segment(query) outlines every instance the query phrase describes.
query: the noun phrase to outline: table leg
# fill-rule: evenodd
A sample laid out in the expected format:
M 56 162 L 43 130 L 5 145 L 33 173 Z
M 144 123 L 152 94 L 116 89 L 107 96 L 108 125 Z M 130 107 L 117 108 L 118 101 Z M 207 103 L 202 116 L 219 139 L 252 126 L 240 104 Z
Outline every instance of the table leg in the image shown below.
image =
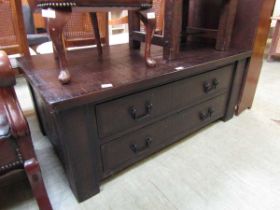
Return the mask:
M 55 55 L 58 59 L 60 71 L 58 78 L 61 83 L 64 84 L 70 82 L 71 76 L 69 71 L 68 70 L 67 64 L 66 51 L 64 47 L 63 36 L 63 29 L 71 15 L 71 11 L 65 11 L 57 10 L 55 11 L 56 17 L 54 18 L 48 18 L 48 28 L 49 34 L 54 46 L 54 51 Z
M 142 10 L 138 11 L 139 16 L 142 21 L 144 24 L 146 33 L 145 44 L 145 55 L 146 65 L 149 67 L 154 67 L 156 66 L 156 62 L 151 56 L 151 45 L 153 36 L 155 31 L 156 25 L 156 19 L 154 9 L 150 8 L 152 9 L 144 10 Z

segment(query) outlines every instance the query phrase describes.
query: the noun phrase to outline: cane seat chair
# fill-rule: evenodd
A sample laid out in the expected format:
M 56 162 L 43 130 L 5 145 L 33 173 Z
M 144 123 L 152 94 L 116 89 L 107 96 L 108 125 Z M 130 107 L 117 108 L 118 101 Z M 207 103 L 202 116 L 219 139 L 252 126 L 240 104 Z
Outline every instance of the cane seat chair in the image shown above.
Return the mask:
M 27 39 L 24 26 L 23 18 L 21 1 L 19 0 L 0 0 L 0 50 L 5 50 L 7 54 L 11 55 L 12 54 L 16 54 L 29 55 L 29 51 Z
M 165 0 L 153 0 L 153 7 L 155 11 L 156 15 L 156 25 L 155 34 L 162 35 L 163 35 L 164 23 L 165 6 Z M 144 26 L 142 22 L 141 25 L 141 31 L 144 32 Z
M 94 30 L 91 19 L 89 13 L 83 12 L 72 12 L 71 16 L 64 29 L 64 34 L 63 32 L 65 48 L 66 47 L 76 47 L 81 46 L 92 45 L 96 44 L 97 39 L 96 41 Z M 98 19 L 100 34 L 102 44 L 107 44 L 108 42 L 108 31 L 107 27 L 108 27 L 107 13 L 101 12 L 100 11 L 97 15 Z

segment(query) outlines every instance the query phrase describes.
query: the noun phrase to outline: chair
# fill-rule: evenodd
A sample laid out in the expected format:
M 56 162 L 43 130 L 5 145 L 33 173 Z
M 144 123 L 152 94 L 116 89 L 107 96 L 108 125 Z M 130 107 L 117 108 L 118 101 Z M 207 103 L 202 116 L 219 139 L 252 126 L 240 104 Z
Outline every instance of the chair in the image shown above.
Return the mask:
M 95 36 L 94 29 L 89 13 L 73 12 L 71 16 L 64 29 L 63 35 L 64 37 L 64 41 L 65 47 L 76 47 L 89 45 L 93 45 L 97 44 Z M 106 44 L 108 44 L 108 22 L 107 13 L 101 12 L 97 14 L 98 18 L 99 27 L 101 40 L 101 43 Z
M 184 0 L 184 5 L 182 33 L 193 41 L 197 38 L 199 42 L 207 41 L 211 40 L 211 39 L 215 41 L 215 48 L 222 51 L 227 50 L 230 46 L 231 39 L 238 3 L 239 0 L 201 0 Z
M 168 7 L 174 3 L 173 1 L 161 0 L 153 0 L 153 8 L 155 12 L 156 18 L 156 23 L 155 34 L 153 37 L 152 43 L 156 45 L 162 46 L 164 48 L 168 48 L 168 46 L 166 43 L 166 36 L 165 32 L 168 27 L 165 23 L 166 15 L 166 11 L 168 11 Z M 140 48 L 140 44 L 141 42 L 145 42 L 145 35 L 144 24 L 139 21 L 141 20 L 132 13 L 130 11 L 128 15 L 129 24 L 129 28 L 130 46 L 135 49 Z M 172 22 L 172 20 L 168 18 L 168 22 Z M 166 56 L 163 58 L 167 59 Z
M 203 43 L 203 46 L 210 44 L 218 50 L 222 51 L 226 50 L 230 47 L 233 28 L 238 4 L 238 0 L 157 0 L 153 0 L 153 7 L 156 13 L 157 19 L 157 25 L 155 33 L 153 37 L 152 43 L 163 47 L 163 58 L 166 60 L 170 60 L 178 58 L 179 52 L 184 49 L 187 49 L 183 43 Z M 145 35 L 141 29 L 141 25 L 138 19 L 131 13 L 129 15 L 130 42 L 132 48 L 140 48 L 140 43 L 145 41 Z
M 158 34 L 163 35 L 164 23 L 165 6 L 165 0 L 153 0 L 153 3 L 157 19 L 156 17 L 156 28 L 155 33 Z
M 73 12 L 64 29 L 63 35 L 65 48 L 66 47 L 77 47 L 90 45 L 94 45 L 96 44 L 96 40 L 94 30 L 91 19 L 89 13 L 83 12 Z M 98 16 L 99 30 L 100 28 L 101 43 L 106 44 L 108 44 L 108 20 L 107 13 L 103 12 L 100 12 L 96 15 Z M 34 0 L 28 0 L 28 3 L 31 9 L 34 11 L 36 7 L 36 4 Z
M 27 4 L 22 6 L 23 15 L 25 27 L 27 35 L 28 45 L 32 47 L 35 46 L 37 46 L 43 43 L 50 41 L 49 37 L 47 33 L 36 33 L 34 23 L 33 13 L 29 5 Z
M 0 155 L 0 181 L 2 185 L 8 182 L 15 177 L 15 174 L 22 174 L 22 170 L 26 174 L 39 207 L 42 210 L 51 210 L 52 208 L 45 189 L 39 165 L 33 147 L 30 133 L 28 125 L 19 105 L 13 86 L 15 85 L 15 77 L 10 65 L 7 55 L 4 51 L 0 51 Z
M 0 50 L 5 50 L 7 54 L 12 55 L 10 54 L 15 54 L 30 55 L 24 25 L 23 18 L 21 1 L 19 0 L 0 0 Z

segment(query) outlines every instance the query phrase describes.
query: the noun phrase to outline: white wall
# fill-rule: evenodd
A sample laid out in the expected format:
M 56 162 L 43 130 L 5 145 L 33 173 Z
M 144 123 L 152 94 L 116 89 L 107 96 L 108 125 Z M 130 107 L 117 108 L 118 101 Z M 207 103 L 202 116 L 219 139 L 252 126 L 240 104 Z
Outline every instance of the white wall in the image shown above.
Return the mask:
M 276 2 L 274 10 L 273 17 L 278 16 L 280 16 L 280 0 L 276 0 Z M 275 26 L 275 21 L 272 21 L 272 26 Z
M 279 16 L 280 14 L 280 0 L 276 0 L 276 4 L 274 9 L 274 13 L 273 16 Z

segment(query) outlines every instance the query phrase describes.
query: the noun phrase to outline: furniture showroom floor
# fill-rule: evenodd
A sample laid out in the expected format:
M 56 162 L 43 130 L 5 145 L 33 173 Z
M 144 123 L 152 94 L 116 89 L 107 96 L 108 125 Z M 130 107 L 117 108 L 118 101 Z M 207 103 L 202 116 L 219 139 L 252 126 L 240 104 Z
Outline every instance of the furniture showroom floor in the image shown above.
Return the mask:
M 125 210 L 162 210 L 166 209 L 197 210 L 222 210 L 238 209 L 267 210 L 280 210 L 280 97 L 279 93 L 280 87 L 280 62 L 269 63 L 265 62 L 253 109 L 245 112 L 227 123 L 220 121 L 187 138 L 144 161 L 105 181 L 101 186 L 101 193 L 84 202 L 79 204 L 72 194 L 60 163 L 47 139 L 40 133 L 36 118 L 30 111 L 31 102 L 26 84 L 22 78 L 18 79 L 17 91 L 24 109 L 29 116 L 28 118 L 30 125 L 37 155 L 40 162 L 45 183 L 54 210 L 89 209 L 100 210 L 104 209 Z M 34 209 L 38 208 L 27 183 L 23 182 L 0 190 L 0 209 Z

